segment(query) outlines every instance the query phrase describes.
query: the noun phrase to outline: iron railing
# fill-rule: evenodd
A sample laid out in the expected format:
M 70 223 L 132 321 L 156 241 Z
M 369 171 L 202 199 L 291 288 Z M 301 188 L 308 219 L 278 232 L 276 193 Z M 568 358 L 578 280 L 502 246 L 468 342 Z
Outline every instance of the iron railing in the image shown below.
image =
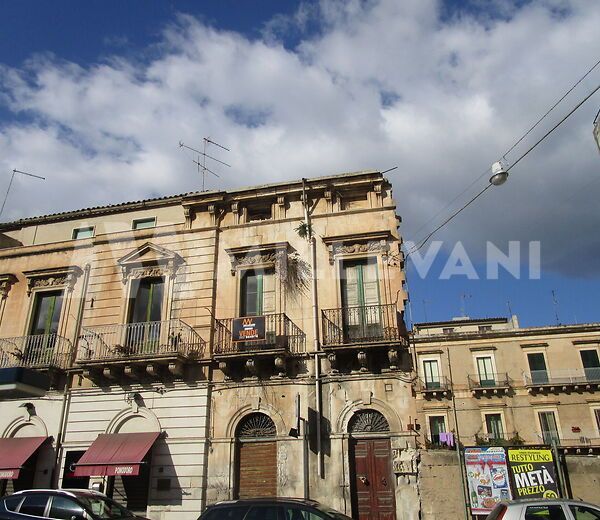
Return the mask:
M 480 445 L 522 445 L 525 441 L 519 436 L 518 432 L 508 432 L 501 431 L 493 433 L 479 433 L 475 434 L 475 444 Z
M 404 338 L 400 315 L 395 304 L 387 304 L 383 305 L 374 305 L 350 307 L 322 310 L 323 345 L 340 345 L 358 343 L 368 343 L 394 341 L 402 341 Z
M 511 381 L 507 373 L 490 373 L 488 374 L 468 374 L 468 380 L 469 388 L 473 390 L 475 389 L 500 388 L 506 388 L 511 386 Z
M 544 444 L 551 445 L 555 444 L 557 445 L 561 445 L 561 437 L 558 431 L 552 430 L 542 431 L 541 432 L 540 436 Z
M 231 354 L 258 351 L 278 348 L 282 348 L 291 353 L 299 353 L 305 351 L 305 333 L 288 318 L 286 314 L 282 313 L 265 315 L 265 340 L 239 342 L 233 341 L 233 322 L 234 318 L 220 319 L 216 320 L 215 341 L 214 354 Z
M 593 383 L 600 383 L 600 367 L 597 368 L 589 368 L 569 369 L 549 371 L 550 370 L 536 370 L 524 375 L 526 386 L 547 385 L 571 385 Z
M 56 334 L 42 334 L 40 335 L 32 335 L 8 338 L 0 338 L 0 368 L 17 367 L 42 368 L 55 368 L 66 369 L 70 364 L 70 359 L 72 348 L 71 342 L 67 339 Z
M 441 376 L 431 378 L 419 378 L 419 391 L 424 392 L 435 392 L 437 391 L 442 392 L 451 390 L 451 386 L 448 378 Z
M 92 328 L 83 328 L 79 341 L 79 346 L 77 358 L 77 363 L 85 363 L 85 361 L 110 360 L 132 358 L 145 358 L 157 356 L 180 355 L 191 358 L 202 358 L 205 348 L 205 342 L 197 332 L 190 326 L 178 319 L 171 320 L 111 325 Z

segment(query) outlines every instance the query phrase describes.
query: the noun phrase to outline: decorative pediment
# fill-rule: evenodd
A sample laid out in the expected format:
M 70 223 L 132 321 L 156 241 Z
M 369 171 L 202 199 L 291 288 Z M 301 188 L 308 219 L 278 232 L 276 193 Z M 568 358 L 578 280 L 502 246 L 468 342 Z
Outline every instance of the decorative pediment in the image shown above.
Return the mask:
M 183 261 L 180 255 L 163 247 L 147 242 L 118 260 L 117 262 L 121 268 L 124 282 L 130 278 L 139 278 L 169 276 L 174 276 L 178 267 Z
M 29 296 L 34 289 L 58 288 L 65 288 L 69 291 L 72 291 L 78 278 L 82 273 L 82 269 L 77 266 L 67 266 L 63 267 L 26 271 L 23 273 L 27 279 L 27 293 Z
M 360 254 L 374 252 L 387 253 L 390 249 L 390 242 L 392 239 L 390 232 L 370 232 L 358 234 L 324 237 L 323 241 L 327 246 L 329 254 L 329 261 L 332 266 L 336 255 L 345 255 L 350 256 L 356 254 Z
M 275 243 L 225 249 L 231 260 L 231 274 L 234 275 L 239 267 L 264 266 L 276 266 L 280 264 L 284 265 L 286 263 L 287 253 L 290 247 L 288 242 Z
M 6 298 L 10 289 L 17 281 L 16 275 L 11 274 L 0 274 L 0 298 Z

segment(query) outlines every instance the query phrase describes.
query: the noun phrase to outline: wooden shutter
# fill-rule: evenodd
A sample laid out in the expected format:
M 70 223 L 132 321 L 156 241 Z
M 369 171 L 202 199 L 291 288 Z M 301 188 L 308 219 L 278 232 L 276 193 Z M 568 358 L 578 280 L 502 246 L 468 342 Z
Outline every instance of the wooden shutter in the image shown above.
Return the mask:
M 275 283 L 275 277 L 273 271 L 268 271 L 262 274 L 262 314 L 269 314 L 276 312 Z
M 262 497 L 260 496 L 271 497 L 277 496 L 277 448 L 276 441 L 262 441 L 258 442 L 243 442 L 239 444 L 239 452 L 238 494 L 239 498 Z

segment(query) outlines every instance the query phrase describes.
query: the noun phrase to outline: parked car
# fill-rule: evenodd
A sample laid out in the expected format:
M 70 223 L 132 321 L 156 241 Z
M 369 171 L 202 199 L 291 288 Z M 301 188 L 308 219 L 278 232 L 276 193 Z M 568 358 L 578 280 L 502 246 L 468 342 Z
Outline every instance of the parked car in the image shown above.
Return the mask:
M 0 498 L 0 520 L 37 520 L 41 518 L 57 520 L 114 520 L 126 518 L 139 518 L 135 514 L 104 495 L 96 491 L 80 489 L 74 490 L 61 489 L 53 490 L 36 489 L 20 491 L 8 496 Z
M 485 520 L 600 520 L 600 507 L 592 504 L 576 500 L 562 499 L 523 499 L 498 503 L 492 511 Z
M 351 518 L 331 508 L 312 500 L 292 498 L 254 498 L 219 502 L 208 506 L 200 516 L 198 520 L 351 520 Z

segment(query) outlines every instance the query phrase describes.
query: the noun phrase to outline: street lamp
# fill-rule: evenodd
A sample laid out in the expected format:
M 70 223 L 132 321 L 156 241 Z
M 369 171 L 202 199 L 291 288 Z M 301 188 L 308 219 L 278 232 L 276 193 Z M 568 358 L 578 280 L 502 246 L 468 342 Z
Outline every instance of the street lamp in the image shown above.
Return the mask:
M 492 164 L 492 175 L 489 180 L 490 183 L 495 186 L 499 186 L 505 183 L 508 178 L 509 173 L 508 172 L 500 161 L 498 161 Z

